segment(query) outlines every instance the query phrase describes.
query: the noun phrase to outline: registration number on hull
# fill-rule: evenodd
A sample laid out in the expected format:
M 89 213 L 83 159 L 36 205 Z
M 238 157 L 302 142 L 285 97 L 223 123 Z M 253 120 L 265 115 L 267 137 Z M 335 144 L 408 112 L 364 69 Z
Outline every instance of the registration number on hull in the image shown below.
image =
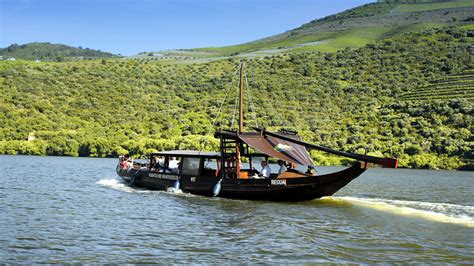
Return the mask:
M 162 174 L 150 173 L 149 172 L 149 177 L 153 178 L 157 178 L 169 180 L 178 180 L 179 178 L 178 176 Z
M 286 180 L 284 179 L 273 179 L 275 180 L 271 180 L 271 185 L 286 186 L 287 184 L 286 185 Z

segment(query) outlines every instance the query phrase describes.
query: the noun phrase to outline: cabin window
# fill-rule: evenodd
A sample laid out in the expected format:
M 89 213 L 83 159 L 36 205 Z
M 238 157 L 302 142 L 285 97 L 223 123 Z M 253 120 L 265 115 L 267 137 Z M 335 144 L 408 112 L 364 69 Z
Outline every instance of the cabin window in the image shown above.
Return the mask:
M 156 172 L 160 171 L 162 172 L 164 168 L 164 159 L 161 157 L 154 155 L 151 158 L 149 168 L 150 166 L 150 170 Z
M 215 159 L 204 159 L 204 169 L 218 170 L 217 169 L 217 160 Z
M 262 169 L 261 168 L 261 161 L 263 161 L 267 159 L 264 157 L 251 157 L 251 163 L 252 167 L 258 170 Z
M 201 173 L 202 176 L 215 176 L 217 172 L 217 160 L 215 159 L 205 158 L 203 161 L 203 167 Z
M 185 157 L 184 159 L 183 157 L 182 174 L 182 175 L 186 175 L 197 176 L 199 172 L 199 166 L 200 158 L 195 158 Z

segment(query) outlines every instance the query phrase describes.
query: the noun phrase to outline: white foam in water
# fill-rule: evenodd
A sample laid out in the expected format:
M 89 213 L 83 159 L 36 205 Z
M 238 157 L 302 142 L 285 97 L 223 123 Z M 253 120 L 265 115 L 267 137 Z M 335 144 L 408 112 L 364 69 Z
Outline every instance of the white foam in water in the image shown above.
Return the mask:
M 151 191 L 136 189 L 131 187 L 120 181 L 116 179 L 104 179 L 100 180 L 96 183 L 102 186 L 107 187 L 118 190 L 130 193 L 148 193 Z
M 413 216 L 438 222 L 458 224 L 470 227 L 474 227 L 474 206 L 467 206 L 444 203 L 438 203 L 411 201 L 393 200 L 386 199 L 368 198 L 344 197 L 333 197 L 334 199 L 343 200 L 355 204 L 383 211 L 402 215 Z
M 182 196 L 195 196 L 193 195 L 188 193 L 184 193 L 181 189 L 177 189 L 173 187 L 168 188 L 167 191 L 160 191 L 146 190 L 138 188 L 131 187 L 128 185 L 116 179 L 103 179 L 96 182 L 99 185 L 117 190 L 129 193 L 164 193 L 162 192 L 174 194 Z
M 167 192 L 177 194 L 183 194 L 183 191 L 180 189 L 175 188 L 173 187 L 169 187 L 168 189 L 167 187 Z

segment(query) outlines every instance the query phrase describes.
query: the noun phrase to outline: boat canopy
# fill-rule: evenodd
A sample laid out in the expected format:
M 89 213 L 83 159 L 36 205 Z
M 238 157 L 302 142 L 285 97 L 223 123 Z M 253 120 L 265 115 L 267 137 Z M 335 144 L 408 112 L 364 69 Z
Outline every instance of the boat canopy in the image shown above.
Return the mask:
M 305 146 L 288 141 L 277 137 L 271 136 L 264 136 L 260 134 L 248 134 L 239 134 L 238 138 L 242 141 L 260 152 L 270 156 L 276 158 L 289 162 L 301 165 L 308 166 L 314 166 L 314 165 L 305 147 Z M 291 136 L 293 138 L 297 136 Z
M 394 158 L 390 158 L 388 157 L 384 158 L 371 156 L 367 155 L 358 154 L 354 154 L 346 152 L 334 150 L 326 147 L 307 143 L 293 137 L 290 137 L 285 134 L 271 132 L 264 129 L 254 128 L 258 131 L 264 136 L 269 137 L 274 137 L 279 139 L 288 141 L 294 144 L 301 145 L 307 148 L 311 149 L 315 149 L 327 152 L 333 154 L 350 158 L 355 159 L 361 161 L 368 162 L 380 165 L 384 167 L 391 168 L 398 168 L 398 160 Z
M 164 151 L 153 153 L 152 154 L 152 155 L 159 156 L 171 156 L 182 157 L 180 156 L 189 157 L 205 157 L 216 158 L 220 158 L 221 154 L 220 152 L 210 152 L 194 150 L 172 150 L 170 151 Z

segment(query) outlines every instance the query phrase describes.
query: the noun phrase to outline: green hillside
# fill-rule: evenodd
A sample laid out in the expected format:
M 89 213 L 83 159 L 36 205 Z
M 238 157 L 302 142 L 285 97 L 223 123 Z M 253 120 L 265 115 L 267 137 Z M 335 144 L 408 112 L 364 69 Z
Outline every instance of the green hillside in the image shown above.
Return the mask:
M 94 50 L 87 48 L 77 48 L 61 44 L 41 43 L 30 43 L 21 45 L 13 44 L 5 48 L 0 48 L 0 55 L 5 59 L 11 58 L 27 60 L 55 61 L 59 62 L 62 61 L 66 61 L 88 59 L 106 58 L 117 57 L 116 55 L 98 50 Z
M 248 81 L 252 91 L 252 102 L 257 113 L 246 113 L 246 126 L 264 126 L 270 129 L 289 128 L 299 131 L 304 140 L 340 150 L 399 158 L 402 167 L 451 169 L 471 164 L 473 159 L 472 146 L 473 118 L 472 97 L 453 97 L 440 99 L 432 97 L 415 97 L 414 93 L 447 81 L 451 87 L 461 86 L 459 82 L 470 79 L 474 67 L 472 58 L 473 30 L 451 27 L 395 36 L 357 49 L 345 49 L 332 53 L 309 52 L 245 59 Z M 239 59 L 229 58 L 201 64 L 171 64 L 158 61 L 111 59 L 56 63 L 52 62 L 0 61 L 0 154 L 22 154 L 88 156 L 113 156 L 127 152 L 137 155 L 164 149 L 216 149 L 218 142 L 207 134 L 234 75 Z M 233 90 L 224 105 L 223 114 L 213 129 L 230 127 L 235 99 Z M 316 164 L 327 165 L 345 163 L 339 159 L 316 152 L 311 152 Z
M 155 57 L 151 56 L 147 58 L 166 60 L 174 59 L 181 60 L 194 60 L 202 58 L 209 58 L 227 56 L 254 57 L 296 52 L 318 51 L 323 52 L 333 52 L 347 48 L 357 48 L 373 42 L 411 32 L 418 32 L 428 29 L 453 25 L 460 26 L 473 24 L 474 0 L 417 1 L 391 0 L 393 1 L 381 1 L 360 6 L 340 13 L 315 20 L 287 32 L 259 40 L 243 44 L 223 47 L 212 47 L 183 50 L 177 50 L 160 52 L 161 56 Z

